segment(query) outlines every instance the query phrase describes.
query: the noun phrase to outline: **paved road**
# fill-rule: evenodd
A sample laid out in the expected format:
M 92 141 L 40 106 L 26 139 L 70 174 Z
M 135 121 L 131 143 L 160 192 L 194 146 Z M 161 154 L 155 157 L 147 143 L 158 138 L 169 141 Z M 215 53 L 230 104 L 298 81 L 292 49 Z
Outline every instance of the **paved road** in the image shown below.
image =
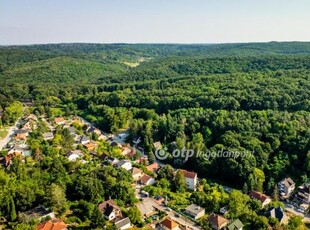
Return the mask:
M 12 137 L 18 129 L 18 127 L 21 121 L 19 119 L 15 124 L 15 125 L 9 128 L 8 133 L 6 137 L 4 139 L 0 140 L 0 150 L 2 150 L 10 141 Z
M 304 214 L 302 213 L 297 211 L 296 208 L 288 207 L 286 203 L 285 204 L 285 210 L 296 215 L 303 217 L 303 222 L 308 223 L 310 223 L 310 215 L 308 214 Z

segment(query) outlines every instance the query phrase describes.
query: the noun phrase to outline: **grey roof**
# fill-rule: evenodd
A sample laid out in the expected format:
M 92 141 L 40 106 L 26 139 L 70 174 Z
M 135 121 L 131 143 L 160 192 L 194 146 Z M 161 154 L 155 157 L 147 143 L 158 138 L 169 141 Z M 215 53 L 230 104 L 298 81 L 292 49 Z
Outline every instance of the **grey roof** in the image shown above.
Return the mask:
M 229 230 L 238 230 L 242 228 L 244 226 L 242 222 L 238 219 L 235 220 L 228 225 L 227 228 Z
M 267 217 L 272 217 L 277 219 L 281 222 L 283 219 L 284 217 L 285 219 L 285 213 L 282 207 L 278 207 L 276 208 L 273 207 L 269 208 L 266 214 Z
M 121 166 L 129 162 L 130 163 L 132 162 L 129 160 L 122 160 L 124 159 L 120 160 L 118 163 L 118 166 Z
M 126 225 L 130 223 L 131 225 L 131 222 L 129 218 L 128 217 L 121 220 L 116 222 L 115 225 L 118 229 L 119 229 Z
M 69 132 L 72 134 L 74 134 L 76 131 L 75 127 L 71 126 L 69 127 L 68 128 Z
M 295 183 L 290 177 L 288 178 L 286 178 L 281 182 L 285 184 L 285 186 L 289 187 L 296 184 Z
M 53 132 L 45 132 L 47 133 L 43 133 L 43 138 L 47 138 L 54 137 L 54 136 Z
M 153 203 L 150 199 L 145 199 L 140 203 L 136 204 L 137 207 L 143 216 L 148 214 L 152 212 L 154 210 Z
M 195 204 L 192 204 L 188 206 L 185 210 L 195 214 L 197 215 L 198 214 L 202 211 L 204 211 L 204 208 L 201 207 Z
M 90 141 L 90 137 L 86 136 L 82 136 L 80 139 L 80 143 L 84 142 L 85 141 Z
M 26 215 L 31 218 L 36 218 L 48 215 L 48 214 L 53 213 L 53 212 L 44 206 L 42 205 L 40 205 L 32 209 L 25 212 Z

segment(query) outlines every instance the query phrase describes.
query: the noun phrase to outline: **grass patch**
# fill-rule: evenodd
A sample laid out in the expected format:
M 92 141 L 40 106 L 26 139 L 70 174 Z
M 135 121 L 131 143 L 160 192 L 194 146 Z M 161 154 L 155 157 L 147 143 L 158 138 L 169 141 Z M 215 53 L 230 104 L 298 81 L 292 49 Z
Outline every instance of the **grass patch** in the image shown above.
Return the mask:
M 4 130 L 5 129 L 0 129 L 0 138 L 2 138 L 2 139 L 6 137 L 8 133 L 8 131 L 7 130 L 9 129 Z
M 53 118 L 54 117 L 63 116 L 64 114 L 63 110 L 60 108 L 50 108 L 50 110 Z

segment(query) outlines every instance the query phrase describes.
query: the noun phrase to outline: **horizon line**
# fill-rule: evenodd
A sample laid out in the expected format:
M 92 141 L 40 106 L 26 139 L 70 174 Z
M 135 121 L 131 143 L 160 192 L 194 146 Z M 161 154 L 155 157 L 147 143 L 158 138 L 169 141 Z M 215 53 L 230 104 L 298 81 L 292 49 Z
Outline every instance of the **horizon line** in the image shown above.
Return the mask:
M 270 43 L 309 43 L 310 41 L 298 40 L 283 40 L 281 41 L 273 40 L 271 41 L 258 41 L 236 42 L 218 42 L 220 43 L 212 42 L 166 42 L 168 43 L 162 42 L 110 42 L 56 42 L 40 43 L 36 43 L 14 44 L 0 44 L 0 47 L 21 46 L 28 46 L 49 45 L 60 45 L 87 44 L 108 45 L 219 45 L 240 44 L 249 44 Z

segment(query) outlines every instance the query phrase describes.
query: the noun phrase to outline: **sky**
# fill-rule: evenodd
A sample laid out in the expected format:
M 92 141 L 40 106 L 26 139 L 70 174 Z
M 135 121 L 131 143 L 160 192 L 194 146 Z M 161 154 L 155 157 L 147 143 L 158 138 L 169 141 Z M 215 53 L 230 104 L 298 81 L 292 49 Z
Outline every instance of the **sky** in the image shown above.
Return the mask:
M 225 43 L 248 42 L 283 41 L 310 41 L 310 0 L 108 0 L 0 0 L 0 45 L 59 43 L 86 42 L 93 43 Z

